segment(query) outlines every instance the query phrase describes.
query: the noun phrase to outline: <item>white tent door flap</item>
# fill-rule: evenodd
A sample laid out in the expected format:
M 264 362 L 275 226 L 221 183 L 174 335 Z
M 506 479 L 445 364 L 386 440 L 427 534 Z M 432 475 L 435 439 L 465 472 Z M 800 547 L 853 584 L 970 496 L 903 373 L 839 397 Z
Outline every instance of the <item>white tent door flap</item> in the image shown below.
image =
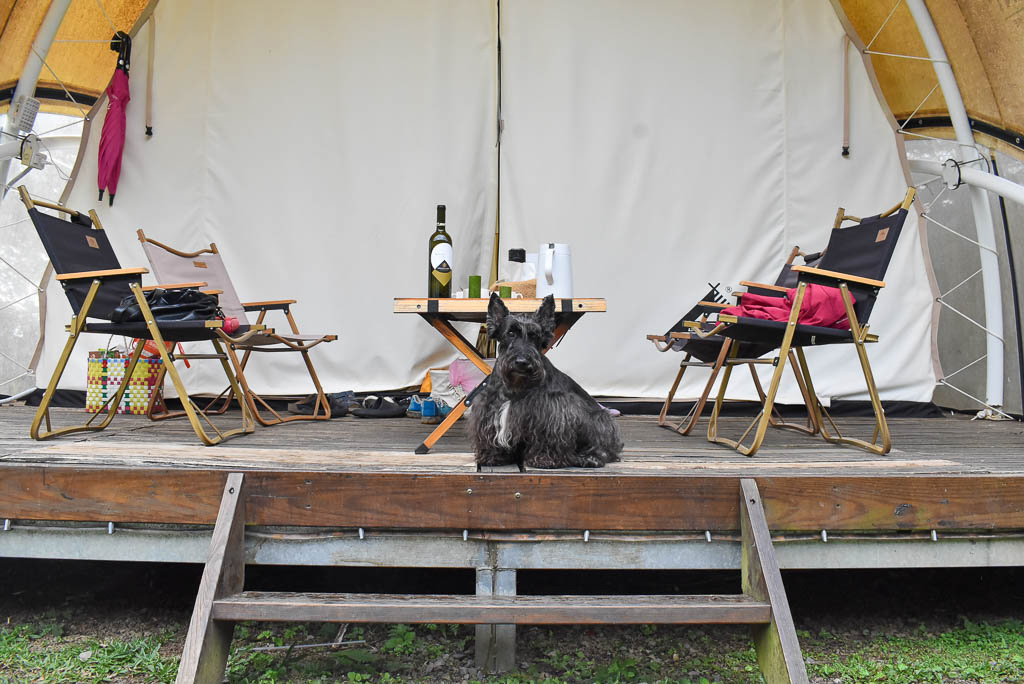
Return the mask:
M 498 192 L 497 101 L 497 4 L 472 0 L 279 4 L 268 0 L 158 4 L 154 87 L 155 137 L 145 140 L 142 101 L 130 104 L 123 172 L 114 206 L 96 203 L 96 151 L 103 114 L 97 115 L 69 206 L 97 209 L 124 266 L 145 263 L 134 229 L 184 250 L 217 242 L 243 300 L 296 298 L 295 316 L 305 330 L 339 333 L 340 339 L 313 352 L 327 391 L 381 389 L 418 383 L 426 368 L 450 362 L 455 352 L 416 317 L 392 314 L 392 298 L 425 295 L 427 250 L 435 204 L 446 204 L 455 248 L 454 287 L 466 288 L 468 275 L 489 273 Z M 643 335 L 666 330 L 714 282 L 773 279 L 793 243 L 813 251 L 824 246 L 837 205 L 859 215 L 875 213 L 898 201 L 906 188 L 893 135 L 857 55 L 851 56 L 851 157 L 842 158 L 842 28 L 828 3 L 667 1 L 560 3 L 526 0 L 501 4 L 503 138 L 500 152 L 501 250 L 564 241 L 572 248 L 575 295 L 608 298 L 608 313 L 585 316 L 550 357 L 596 395 L 662 396 L 680 358 L 655 352 Z M 916 226 L 912 218 L 904 232 L 871 324 L 883 341 L 870 350 L 878 384 L 886 399 L 929 400 L 935 379 L 930 364 L 930 299 Z M 862 397 L 862 381 L 851 349 L 811 351 L 821 396 Z M 275 354 L 274 364 L 254 365 L 249 380 L 263 392 L 306 392 L 301 362 Z M 42 377 L 53 369 L 70 311 L 59 288 L 51 286 Z M 195 391 L 220 391 L 219 368 L 188 371 Z M 69 367 L 61 386 L 82 389 L 86 377 L 84 349 Z M 132 71 L 142 89 L 148 31 L 139 32 Z M 679 395 L 694 395 L 703 379 L 696 373 Z M 782 390 L 783 401 L 798 396 L 791 383 Z

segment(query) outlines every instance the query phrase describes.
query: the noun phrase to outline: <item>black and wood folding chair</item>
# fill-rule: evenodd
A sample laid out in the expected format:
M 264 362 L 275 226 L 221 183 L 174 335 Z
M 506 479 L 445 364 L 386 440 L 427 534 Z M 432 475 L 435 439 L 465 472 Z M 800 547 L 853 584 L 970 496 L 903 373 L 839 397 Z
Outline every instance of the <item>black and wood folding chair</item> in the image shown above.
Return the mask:
M 706 320 L 708 316 L 729 305 L 724 294 L 719 289 L 720 285 L 711 285 L 709 292 L 664 334 L 650 334 L 645 337 L 661 352 L 676 351 L 685 353 L 658 418 L 658 424 L 686 436 L 690 433 L 702 415 L 715 382 L 733 346 L 733 339 L 720 335 L 703 336 L 685 325 L 687 321 Z M 675 394 L 687 369 L 693 367 L 709 368 L 711 372 L 698 399 L 678 423 L 672 424 L 668 418 Z M 768 296 L 783 296 L 787 290 L 796 286 L 796 274 L 792 269 L 795 259 L 800 256 L 806 265 L 815 265 L 821 258 L 821 253 L 805 254 L 795 245 L 773 285 L 744 281 L 739 282 L 747 291 Z M 748 365 L 755 388 L 762 404 L 766 396 L 754 367 L 755 359 L 772 349 L 768 346 L 742 342 L 735 358 L 751 359 Z M 819 429 L 810 410 L 805 424 L 786 422 L 777 411 L 773 411 L 770 425 L 813 434 Z M 794 373 L 806 404 L 807 391 L 802 378 L 794 365 Z M 741 297 L 744 292 L 736 292 L 734 296 Z M 705 332 L 714 326 L 705 325 Z
M 788 319 L 783 321 L 719 314 L 711 326 L 708 321 L 688 321 L 685 325 L 702 337 L 722 335 L 742 344 L 731 347 L 708 427 L 708 440 L 727 445 L 746 455 L 753 455 L 761 446 L 770 423 L 776 395 L 787 359 L 799 370 L 807 390 L 808 408 L 818 425 L 823 438 L 830 442 L 855 446 L 880 455 L 888 453 L 891 448 L 891 438 L 868 358 L 865 345 L 878 341 L 878 336 L 868 333 L 868 320 L 879 292 L 886 285 L 881 279 L 885 275 L 915 193 L 910 187 L 903 201 L 882 214 L 862 219 L 847 214 L 840 208 L 825 252 L 817 267 L 794 266 L 798 279 Z M 827 344 L 854 344 L 858 356 L 875 417 L 874 435 L 870 441 L 844 436 L 816 396 L 804 348 Z M 751 360 L 737 357 L 743 343 L 768 346 L 774 357 L 757 359 L 757 363 L 772 364 L 774 368 L 761 410 L 737 441 L 718 436 L 719 419 L 732 368 Z M 798 323 L 807 288 L 810 283 L 838 289 L 850 328 L 844 329 Z M 753 431 L 753 438 L 749 444 L 742 443 Z M 842 227 L 845 221 L 854 222 L 854 226 Z
M 155 341 L 166 372 L 173 382 L 191 425 L 203 443 L 213 445 L 233 436 L 254 431 L 254 420 L 248 405 L 242 404 L 241 427 L 222 430 L 192 400 L 174 364 L 175 358 L 219 360 L 232 391 L 239 397 L 242 392 L 236 377 L 234 360 L 224 345 L 237 344 L 264 331 L 262 325 L 242 326 L 230 336 L 224 332 L 222 320 L 162 321 L 155 319 L 144 292 L 158 287 L 169 290 L 203 287 L 205 282 L 181 283 L 142 287 L 141 276 L 149 271 L 144 268 L 122 268 L 94 211 L 84 213 L 32 198 L 22 185 L 19 193 L 71 305 L 73 313 L 68 329 L 69 337 L 52 375 L 30 429 L 31 438 L 39 440 L 76 432 L 101 430 L 109 425 L 116 413 L 143 350 L 143 344 L 137 344 L 116 393 L 86 423 L 53 429 L 51 422 L 50 404 L 74 347 L 83 333 L 96 333 Z M 112 322 L 111 313 L 126 297 L 134 297 L 144 319 L 138 322 Z M 174 342 L 210 341 L 215 351 L 211 354 L 174 354 Z M 40 207 L 68 214 L 68 221 L 43 212 Z M 106 416 L 97 420 L 105 410 Z
M 243 324 L 249 324 L 247 312 L 259 312 L 255 323 L 262 326 L 268 311 L 281 311 L 290 327 L 291 333 L 279 333 L 272 329 L 247 338 L 243 341 L 228 343 L 228 353 L 234 357 L 242 390 L 238 398 L 246 403 L 257 421 L 265 426 L 301 420 L 324 420 L 332 418 L 330 406 L 308 352 L 319 344 L 336 340 L 338 336 L 331 334 L 301 334 L 290 309 L 297 301 L 293 299 L 242 303 L 239 298 L 216 245 L 212 243 L 208 247 L 192 252 L 181 251 L 150 238 L 140 229 L 137 234 L 157 279 L 163 281 L 204 281 L 218 292 L 221 308 L 226 316 L 236 318 Z M 252 389 L 244 372 L 253 351 L 268 352 L 300 352 L 316 392 L 310 414 L 282 416 L 262 397 Z M 223 413 L 231 402 L 230 386 L 204 408 L 210 412 Z M 180 414 L 155 411 L 156 395 L 147 412 L 152 419 L 175 417 Z M 245 352 L 241 359 L 237 359 L 237 351 Z M 220 409 L 212 408 L 220 401 Z

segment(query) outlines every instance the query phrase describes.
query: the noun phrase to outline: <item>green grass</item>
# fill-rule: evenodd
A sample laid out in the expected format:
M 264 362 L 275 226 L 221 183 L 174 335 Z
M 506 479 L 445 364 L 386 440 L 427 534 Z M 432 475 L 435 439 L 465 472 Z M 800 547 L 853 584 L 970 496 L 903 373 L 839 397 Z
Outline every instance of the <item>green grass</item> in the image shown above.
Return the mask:
M 106 682 L 117 679 L 132 678 L 155 682 L 173 682 L 177 671 L 177 659 L 161 656 L 160 649 L 166 638 L 147 637 L 125 641 L 114 639 L 101 642 L 93 638 L 73 640 L 64 636 L 60 623 L 37 625 L 27 624 L 3 627 L 0 631 L 0 681 L 9 682 L 44 681 L 48 683 Z
M 488 684 L 599 682 L 745 683 L 761 681 L 753 648 L 746 629 L 637 626 L 629 628 L 520 628 L 518 657 L 528 662 L 524 669 L 479 680 Z M 365 644 L 339 648 L 294 649 L 290 646 L 333 641 L 337 625 L 243 623 L 237 627 L 227 670 L 230 682 L 358 682 L 390 684 L 461 679 L 462 668 L 473 667 L 473 627 L 452 625 L 378 625 L 349 627 L 345 640 L 366 639 Z M 850 684 L 877 682 L 903 683 L 965 681 L 990 683 L 1024 681 L 1024 623 L 1011 619 L 979 624 L 963 619 L 953 628 L 886 626 L 864 632 L 849 628 L 798 632 L 810 676 Z M 172 682 L 177 670 L 176 653 L 160 648 L 175 636 L 171 633 L 123 640 L 66 635 L 59 616 L 49 621 L 0 627 L 0 681 L 91 682 L 134 680 L 152 682 Z M 254 647 L 281 646 L 281 650 L 257 651 Z
M 883 636 L 870 639 L 845 656 L 836 654 L 842 647 L 830 633 L 821 633 L 815 638 L 801 634 L 802 641 L 810 642 L 810 649 L 805 645 L 805 658 L 816 662 L 808 668 L 811 674 L 842 680 L 844 684 L 866 682 L 893 682 L 897 683 L 938 682 L 961 680 L 991 683 L 1015 681 L 1024 681 L 1024 624 L 1017 620 L 1000 621 L 994 624 L 978 624 L 963 618 L 960 627 L 931 634 L 923 624 L 913 635 Z

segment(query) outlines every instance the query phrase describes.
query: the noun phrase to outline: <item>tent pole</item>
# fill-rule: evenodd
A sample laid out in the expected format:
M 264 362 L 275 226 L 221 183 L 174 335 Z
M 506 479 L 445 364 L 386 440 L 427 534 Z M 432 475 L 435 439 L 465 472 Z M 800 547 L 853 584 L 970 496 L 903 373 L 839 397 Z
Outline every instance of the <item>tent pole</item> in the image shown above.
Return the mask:
M 14 106 L 22 95 L 33 97 L 44 60 L 72 0 L 53 0 L 40 26 L 11 99 L 11 108 L 4 126 L 2 142 L 10 142 L 18 133 L 17 125 L 12 115 Z M 7 182 L 11 159 L 7 158 L 0 161 L 0 201 L 6 196 Z
M 987 359 L 986 404 L 997 407 L 1003 406 L 1004 366 L 1002 299 L 998 255 L 996 248 L 994 226 L 987 192 L 982 184 L 970 184 L 969 190 L 980 250 L 987 334 L 986 341 Z M 959 147 L 957 151 L 957 161 L 970 163 L 984 158 L 975 143 L 967 114 L 957 82 L 943 45 L 924 0 L 907 0 L 907 5 L 924 42 L 944 96 Z M 961 167 L 962 174 L 978 169 Z
M 1024 208 L 1024 186 L 1016 183 L 1004 177 L 995 175 L 982 170 L 962 165 L 960 169 L 960 179 L 962 184 L 986 190 L 1019 204 Z M 911 171 L 942 177 L 944 166 L 938 162 L 919 160 L 909 160 Z

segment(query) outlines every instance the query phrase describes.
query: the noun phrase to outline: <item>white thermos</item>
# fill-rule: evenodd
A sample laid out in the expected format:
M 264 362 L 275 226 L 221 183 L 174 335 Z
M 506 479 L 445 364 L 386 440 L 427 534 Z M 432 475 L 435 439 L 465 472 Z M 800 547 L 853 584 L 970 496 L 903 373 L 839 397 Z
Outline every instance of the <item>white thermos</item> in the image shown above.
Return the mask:
M 549 294 L 557 298 L 572 298 L 573 294 L 571 249 L 568 244 L 560 243 L 544 243 L 539 246 L 537 257 L 537 297 L 542 298 Z

